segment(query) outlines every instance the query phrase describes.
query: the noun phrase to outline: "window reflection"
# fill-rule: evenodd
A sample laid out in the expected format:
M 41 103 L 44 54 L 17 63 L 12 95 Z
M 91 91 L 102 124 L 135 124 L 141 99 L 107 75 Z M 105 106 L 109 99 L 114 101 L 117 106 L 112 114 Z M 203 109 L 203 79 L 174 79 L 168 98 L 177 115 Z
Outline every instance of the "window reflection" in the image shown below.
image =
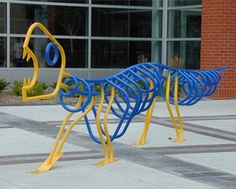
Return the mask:
M 66 67 L 69 68 L 83 68 L 87 67 L 87 40 L 85 40 L 79 39 L 81 40 L 75 39 L 58 39 L 59 43 L 61 44 L 65 51 L 66 57 Z
M 99 4 L 116 5 L 123 5 L 130 6 L 128 5 L 135 6 L 161 6 L 162 4 L 162 0 L 92 0 L 92 3 L 95 4 Z
M 88 3 L 88 0 L 40 0 L 42 1 L 53 2 L 57 2 L 70 3 L 79 3 L 83 4 L 84 3 Z
M 140 10 L 118 9 L 110 9 L 94 8 L 92 14 L 92 35 L 97 36 L 105 36 L 128 37 L 151 37 L 152 33 L 152 24 L 156 26 L 160 26 L 158 28 L 160 31 L 161 27 L 161 12 L 157 10 L 155 15 L 154 13 L 152 17 L 152 11 L 146 10 Z M 154 32 L 156 32 L 160 34 L 160 32 L 156 31 Z
M 64 39 L 58 39 L 59 43 L 61 44 L 65 51 L 66 57 L 66 67 L 69 68 L 82 68 L 86 67 L 87 63 L 85 62 L 86 58 L 86 40 Z M 55 66 L 49 66 L 45 60 L 44 55 L 45 57 L 45 50 L 47 45 L 49 41 L 48 39 L 38 38 L 31 38 L 29 45 L 30 49 L 32 49 L 35 54 L 37 58 L 39 63 L 39 67 L 51 67 L 58 68 L 61 66 L 60 61 L 60 57 L 59 59 Z M 21 59 L 22 55 L 22 46 L 23 38 L 11 38 L 11 59 L 10 57 L 11 64 L 10 62 L 11 67 L 33 67 L 33 63 L 32 61 L 26 62 L 27 61 Z M 53 57 L 55 52 L 51 51 L 51 57 Z
M 7 44 L 6 46 L 6 41 L 7 41 L 5 37 L 0 37 L 0 67 L 6 67 L 7 66 L 6 55 L 7 52 L 6 51 L 7 47 L 6 49 Z
M 85 21 L 87 16 L 87 9 L 82 7 L 73 7 L 51 6 L 38 5 L 24 4 L 11 4 L 11 33 L 17 33 L 24 34 L 27 30 L 30 25 L 35 22 L 40 22 L 46 26 L 49 30 L 49 31 L 55 35 L 68 35 L 72 36 L 79 35 L 86 35 L 86 25 Z M 35 34 L 42 34 L 40 31 Z
M 16 0 L 9 3 L 10 7 L 10 35 L 6 34 L 7 29 L 6 25 L 7 3 L 0 3 L 0 67 L 6 66 L 7 41 L 5 36 L 10 36 L 10 63 L 11 67 L 32 67 L 32 62 L 26 63 L 19 58 L 22 53 L 19 47 L 22 39 L 12 36 L 24 36 L 15 34 L 25 34 L 29 26 L 35 22 L 41 22 L 53 35 L 60 35 L 59 40 L 65 50 L 67 61 L 67 67 L 74 68 L 86 68 L 88 63 L 88 50 L 87 39 L 73 39 L 73 36 L 88 36 L 88 26 L 91 24 L 91 38 L 92 42 L 91 51 L 91 64 L 92 68 L 124 68 L 142 61 L 151 61 L 160 62 L 162 46 L 158 39 L 161 38 L 162 30 L 162 10 L 142 8 L 145 6 L 154 7 L 162 7 L 163 0 L 67 0 L 33 0 L 34 4 L 29 3 L 20 3 Z M 168 19 L 166 24 L 168 25 L 167 41 L 168 61 L 175 56 L 179 56 L 184 62 L 185 67 L 191 69 L 199 68 L 200 54 L 200 42 L 188 41 L 190 42 L 182 41 L 186 38 L 201 38 L 201 8 L 179 8 L 168 9 Z M 43 38 L 44 34 L 39 30 L 35 30 L 34 34 L 43 35 L 38 38 L 32 39 L 30 45 L 37 55 L 41 67 L 49 67 L 45 61 L 44 54 L 48 40 Z M 201 5 L 202 0 L 168 0 L 168 6 L 178 6 Z M 50 2 L 77 3 L 78 7 L 73 6 L 49 5 L 33 5 L 37 2 Z M 92 2 L 91 8 L 92 14 L 92 23 L 89 23 L 88 14 L 88 7 L 82 7 L 87 5 L 79 5 L 88 3 Z M 146 41 L 130 41 L 129 37 L 142 38 L 152 38 L 152 41 L 144 39 Z M 102 8 L 97 7 L 100 5 L 122 5 Z M 107 41 L 108 37 L 117 37 L 116 40 Z M 101 36 L 100 40 L 93 40 L 96 36 Z M 118 41 L 121 37 L 128 37 L 123 41 Z M 121 6 L 136 6 L 135 9 Z M 178 41 L 169 41 L 176 37 Z M 59 63 L 53 67 L 60 67 Z
M 6 33 L 6 22 L 7 24 L 6 19 L 6 4 L 4 3 L 0 3 L 0 33 Z
M 24 0 L 26 1 L 30 1 L 45 2 L 58 2 L 73 3 L 88 3 L 88 0 Z M 14 0 L 17 1 L 21 1 L 19 0 Z
M 200 69 L 200 41 L 171 41 L 173 42 L 168 42 L 168 64 L 170 64 L 170 60 L 175 57 L 181 58 L 183 65 L 184 68 L 189 69 Z
M 129 66 L 133 65 L 139 62 L 151 61 L 151 42 L 121 41 L 101 41 L 95 40 L 93 41 L 92 42 L 92 67 L 95 68 L 125 68 Z
M 201 5 L 202 1 L 203 0 L 169 0 L 169 6 L 181 6 L 196 5 Z
M 181 10 L 169 11 L 168 18 L 168 37 L 193 37 L 201 37 L 201 11 L 200 9 L 196 9 L 194 10 Z

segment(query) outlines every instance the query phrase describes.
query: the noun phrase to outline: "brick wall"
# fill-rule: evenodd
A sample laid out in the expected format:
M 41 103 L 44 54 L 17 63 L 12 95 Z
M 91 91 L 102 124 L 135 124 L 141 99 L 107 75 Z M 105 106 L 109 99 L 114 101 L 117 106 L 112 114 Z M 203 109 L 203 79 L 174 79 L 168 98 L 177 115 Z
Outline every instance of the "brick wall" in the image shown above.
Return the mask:
M 201 45 L 201 69 L 210 69 L 218 67 L 226 66 L 231 66 L 233 69 L 226 71 L 222 74 L 222 79 L 220 84 L 216 92 L 217 93 L 211 97 L 218 99 L 236 98 L 236 0 L 202 0 L 202 22 Z

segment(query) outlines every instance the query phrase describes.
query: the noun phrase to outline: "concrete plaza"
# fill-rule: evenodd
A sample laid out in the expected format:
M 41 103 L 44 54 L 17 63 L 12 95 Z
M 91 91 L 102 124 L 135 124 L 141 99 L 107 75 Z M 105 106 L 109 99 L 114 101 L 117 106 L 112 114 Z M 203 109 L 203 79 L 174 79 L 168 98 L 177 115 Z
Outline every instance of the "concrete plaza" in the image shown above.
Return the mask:
M 155 108 L 146 146 L 137 147 L 133 146 L 143 126 L 145 118 L 144 114 L 134 119 L 124 136 L 114 142 L 115 155 L 119 161 L 105 166 L 97 166 L 93 164 L 103 158 L 101 146 L 95 143 L 90 139 L 83 121 L 75 127 L 63 149 L 64 153 L 63 158 L 59 160 L 53 169 L 47 172 L 37 175 L 29 174 L 31 170 L 35 169 L 47 158 L 55 139 L 61 122 L 67 113 L 60 105 L 26 106 L 0 106 L 0 189 L 50 189 L 54 188 L 61 189 L 88 189 L 92 188 L 111 189 L 192 189 L 236 189 L 236 100 L 223 100 L 219 101 L 207 100 L 190 107 L 180 107 L 185 129 L 185 142 L 178 144 L 171 142 L 176 136 L 164 102 L 158 102 Z M 111 115 L 109 122 L 109 130 L 113 131 L 119 119 Z M 89 118 L 94 123 L 93 117 Z M 92 129 L 96 129 L 94 124 Z

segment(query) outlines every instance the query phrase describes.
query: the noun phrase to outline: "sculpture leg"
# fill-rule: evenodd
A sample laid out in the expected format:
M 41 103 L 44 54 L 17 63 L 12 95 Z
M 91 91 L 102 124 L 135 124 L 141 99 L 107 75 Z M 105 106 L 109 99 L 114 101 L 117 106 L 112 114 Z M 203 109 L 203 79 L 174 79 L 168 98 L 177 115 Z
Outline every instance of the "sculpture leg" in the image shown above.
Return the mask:
M 105 140 L 102 133 L 100 121 L 100 113 L 101 113 L 104 102 L 104 91 L 102 88 L 100 99 L 100 103 L 97 111 L 96 118 L 96 124 L 100 140 L 103 148 L 104 156 L 104 160 L 97 163 L 94 165 L 102 165 L 108 163 L 109 163 L 109 158 L 108 151 Z
M 113 86 L 111 89 L 111 95 L 110 100 L 105 113 L 104 120 L 104 128 L 107 144 L 106 148 L 103 147 L 105 156 L 105 158 L 104 160 L 97 163 L 95 164 L 98 165 L 106 165 L 106 164 L 115 162 L 117 160 L 114 157 L 113 146 L 110 137 L 108 129 L 108 125 L 107 122 L 111 107 L 114 100 L 115 94 L 115 90 Z M 102 135 L 101 129 L 99 124 L 100 131 L 98 132 L 100 133 L 99 136 Z M 109 150 L 109 155 L 108 153 Z M 104 100 L 104 97 L 103 98 Z M 98 125 L 97 126 L 98 128 Z
M 77 118 L 72 122 L 67 130 L 64 135 L 62 135 L 66 125 L 69 119 L 73 114 L 74 113 L 69 113 L 65 120 L 64 121 L 59 132 L 54 145 L 49 156 L 41 166 L 36 170 L 32 171 L 32 173 L 37 174 L 50 170 L 63 154 L 61 151 L 62 148 L 69 135 L 73 128 L 84 116 L 88 114 L 89 110 L 90 112 L 95 102 L 94 97 L 93 97 L 91 102 L 88 108 Z M 81 97 L 78 103 L 77 102 L 77 106 L 78 108 L 81 104 L 83 100 Z
M 176 77 L 175 81 L 174 96 L 174 102 L 177 116 L 179 127 L 178 126 L 179 136 L 179 141 L 176 142 L 182 142 L 186 139 L 184 139 L 183 130 L 183 124 L 182 120 L 178 106 L 178 78 Z
M 169 100 L 170 94 L 170 85 L 171 75 L 169 74 L 168 76 L 166 86 L 167 84 L 166 89 L 166 103 L 169 113 L 171 117 L 172 122 L 176 131 L 176 140 L 174 141 L 178 142 L 182 142 L 180 138 L 180 134 L 179 130 L 180 131 L 177 123 L 174 116 L 173 117 L 173 112 L 172 112 Z M 175 87 L 175 94 L 176 92 L 174 99 L 175 97 L 175 105 L 178 104 L 177 98 L 177 94 L 176 89 L 178 87 Z
M 150 109 L 147 110 L 147 114 L 146 115 L 144 127 L 140 135 L 140 136 L 135 144 L 136 146 L 140 146 L 146 144 L 146 142 L 148 131 L 149 129 L 152 116 L 155 105 L 156 102 L 158 97 L 155 97 L 150 108 Z

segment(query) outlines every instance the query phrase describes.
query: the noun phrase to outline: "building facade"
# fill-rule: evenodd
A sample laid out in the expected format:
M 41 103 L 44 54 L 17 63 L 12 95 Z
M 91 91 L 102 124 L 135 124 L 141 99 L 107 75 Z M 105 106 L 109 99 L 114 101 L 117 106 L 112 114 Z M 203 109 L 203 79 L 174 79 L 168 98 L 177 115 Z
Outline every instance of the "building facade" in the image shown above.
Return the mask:
M 110 75 L 136 63 L 146 61 L 153 61 L 168 64 L 173 57 L 181 58 L 182 66 L 188 69 L 200 69 L 201 20 L 201 0 L 30 0 L 0 0 L 0 76 L 5 78 L 10 81 L 19 80 L 32 74 L 32 64 L 20 60 L 21 49 L 19 47 L 21 45 L 28 27 L 35 22 L 42 22 L 49 30 L 57 38 L 64 48 L 67 56 L 67 68 L 70 72 L 75 73 L 81 76 L 90 78 L 99 77 Z M 36 31 L 30 43 L 31 47 L 37 55 L 40 63 L 40 80 L 49 82 L 53 81 L 57 75 L 58 71 L 60 65 L 50 66 L 45 63 L 44 58 L 45 47 L 48 40 L 40 31 Z
M 32 64 L 21 60 L 22 48 L 21 48 L 27 28 L 34 22 L 42 22 L 62 45 L 66 53 L 68 71 L 83 77 L 91 78 L 108 76 L 136 63 L 148 61 L 170 64 L 171 60 L 177 57 L 182 63 L 182 67 L 188 69 L 209 69 L 226 65 L 233 67 L 223 74 L 223 79 L 214 98 L 236 98 L 236 92 L 236 26 L 236 1 L 228 0 L 117 0 L 14 0 L 0 0 L 0 78 L 4 78 L 9 81 L 20 80 L 32 74 Z M 49 83 L 56 79 L 60 65 L 48 66 L 44 59 L 44 54 L 48 39 L 39 31 L 35 31 L 30 45 L 40 61 L 40 80 Z

